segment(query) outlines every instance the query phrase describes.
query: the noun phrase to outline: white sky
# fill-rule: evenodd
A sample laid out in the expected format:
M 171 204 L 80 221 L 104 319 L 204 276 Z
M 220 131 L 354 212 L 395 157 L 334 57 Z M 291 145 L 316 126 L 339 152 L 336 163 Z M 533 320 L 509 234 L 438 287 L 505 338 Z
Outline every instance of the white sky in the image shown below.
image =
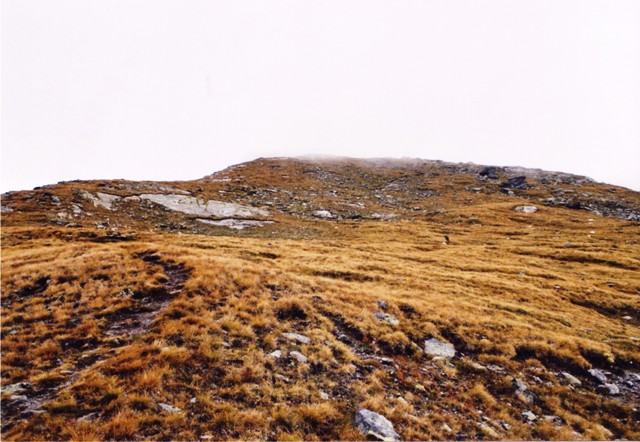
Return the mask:
M 227 166 L 261 156 L 301 155 L 310 153 L 368 157 L 413 157 L 561 170 L 640 190 L 640 1 L 594 0 L 470 0 L 254 1 L 232 0 L 3 0 L 2 5 L 2 124 L 1 191 L 23 189 L 62 180 L 108 178 L 173 180 L 198 178 Z

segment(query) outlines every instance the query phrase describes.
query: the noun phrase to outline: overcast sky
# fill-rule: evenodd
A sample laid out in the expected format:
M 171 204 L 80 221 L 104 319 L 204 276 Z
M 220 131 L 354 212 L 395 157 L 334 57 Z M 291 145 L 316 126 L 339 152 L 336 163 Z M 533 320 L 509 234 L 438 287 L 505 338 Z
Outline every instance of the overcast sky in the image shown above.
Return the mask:
M 571 172 L 640 190 L 640 1 L 594 0 L 347 1 L 137 0 L 3 0 L 1 14 L 2 66 L 1 191 L 25 189 L 62 180 L 108 178 L 170 180 L 195 179 L 238 162 L 269 156 L 328 154 L 363 157 L 416 157 L 483 164 L 516 165 Z

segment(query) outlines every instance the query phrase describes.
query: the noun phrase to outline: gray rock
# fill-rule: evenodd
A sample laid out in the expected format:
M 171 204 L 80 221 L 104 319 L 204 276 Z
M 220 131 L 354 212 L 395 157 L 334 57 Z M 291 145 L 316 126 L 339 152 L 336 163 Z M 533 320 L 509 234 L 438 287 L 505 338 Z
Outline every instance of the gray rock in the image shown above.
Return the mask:
M 333 218 L 333 214 L 329 211 L 325 210 L 317 210 L 313 212 L 313 216 L 324 219 L 329 219 Z
M 323 391 L 320 391 L 320 398 L 323 400 L 329 400 L 330 397 L 329 394 Z
M 452 344 L 441 341 L 435 338 L 432 338 L 426 341 L 425 340 L 424 350 L 427 355 L 434 357 L 440 356 L 446 358 L 450 358 L 454 357 L 456 352 L 454 347 Z
M 582 386 L 582 382 L 578 379 L 569 373 L 567 372 L 562 372 L 562 376 L 563 376 L 565 382 L 570 385 L 575 387 L 579 387 Z
M 280 350 L 275 350 L 267 355 L 268 358 L 275 359 L 279 359 L 282 355 L 282 351 Z
M 0 206 L 0 213 L 9 213 L 14 211 L 15 210 L 7 206 L 1 205 Z
M 498 178 L 497 173 L 497 168 L 492 166 L 488 166 L 484 168 L 479 172 L 480 177 L 481 175 L 490 179 L 496 179 Z
M 592 368 L 589 372 L 589 373 L 594 379 L 602 384 L 605 384 L 610 381 L 608 380 L 606 375 L 601 371 L 603 370 L 599 370 L 596 368 Z
M 538 211 L 538 208 L 535 206 L 518 206 L 514 208 L 515 211 L 519 211 L 525 213 L 534 213 Z
M 377 303 L 378 307 L 382 310 L 386 310 L 388 308 L 388 304 L 387 302 L 382 300 L 378 300 Z
M 274 223 L 273 221 L 263 220 L 265 221 L 253 220 L 249 220 L 229 218 L 220 220 L 214 220 L 201 218 L 197 218 L 197 221 L 206 224 L 217 226 L 225 227 L 236 230 L 242 230 L 247 228 L 256 227 L 262 227 L 265 225 Z
M 547 421 L 552 423 L 557 426 L 561 426 L 563 423 L 563 419 L 557 416 L 553 415 L 546 415 L 542 418 Z
M 468 361 L 469 366 L 475 370 L 478 371 L 485 371 L 489 370 L 485 366 L 474 361 Z
M 223 218 L 228 217 L 238 217 L 269 216 L 267 211 L 253 207 L 243 205 L 212 200 L 205 201 L 189 196 L 177 194 L 140 194 L 139 199 L 146 200 L 164 206 L 170 210 L 192 215 L 205 216 L 214 216 Z
M 500 435 L 491 427 L 488 425 L 484 423 L 479 423 L 479 428 L 481 432 L 492 440 L 496 440 L 500 439 Z
M 527 410 L 523 412 L 522 413 L 523 417 L 529 422 L 533 422 L 537 420 L 538 418 L 539 417 L 532 412 L 533 411 Z
M 19 382 L 19 383 L 7 385 L 2 387 L 2 393 L 9 393 L 13 395 L 21 395 L 28 391 L 32 389 L 33 384 L 26 382 Z
M 97 412 L 93 412 L 88 414 L 87 414 L 78 418 L 77 421 L 78 422 L 93 421 L 99 417 L 99 415 Z
M 515 389 L 515 393 L 518 398 L 522 401 L 530 404 L 534 402 L 535 396 L 528 387 L 521 379 L 515 378 L 513 381 L 513 385 Z
M 376 312 L 375 311 L 374 316 L 381 321 L 389 324 L 394 326 L 399 325 L 400 321 L 398 319 L 391 315 L 383 312 Z
M 113 204 L 119 201 L 122 198 L 118 196 L 100 192 L 97 192 L 95 196 L 89 192 L 85 190 L 81 189 L 77 193 L 79 197 L 87 201 L 92 203 L 96 207 L 100 207 L 104 208 L 108 210 L 113 210 Z
M 620 390 L 618 386 L 616 384 L 612 383 L 605 383 L 603 384 L 598 386 L 597 389 L 602 394 L 604 394 L 612 396 L 618 395 L 620 394 Z
M 273 376 L 278 379 L 283 381 L 284 382 L 289 383 L 290 381 L 291 380 L 287 377 L 283 375 L 277 373 Z
M 293 358 L 295 359 L 299 362 L 302 363 L 306 363 L 308 360 L 308 358 L 301 353 L 297 351 L 292 351 L 288 354 Z
M 517 189 L 522 190 L 527 188 L 527 180 L 526 176 L 516 176 L 518 177 L 511 178 L 509 179 L 505 182 L 501 184 L 501 186 L 506 188 L 513 189 Z
M 356 413 L 355 420 L 359 430 L 363 435 L 375 437 L 377 439 L 383 441 L 400 441 L 400 436 L 395 431 L 392 424 L 384 416 L 366 409 L 361 409 Z
M 303 335 L 295 333 L 283 333 L 282 336 L 283 337 L 287 339 L 292 341 L 296 341 L 303 344 L 309 344 L 311 341 L 311 339 Z
M 163 403 L 160 402 L 156 404 L 163 410 L 170 413 L 179 413 L 183 411 L 179 408 L 165 403 Z

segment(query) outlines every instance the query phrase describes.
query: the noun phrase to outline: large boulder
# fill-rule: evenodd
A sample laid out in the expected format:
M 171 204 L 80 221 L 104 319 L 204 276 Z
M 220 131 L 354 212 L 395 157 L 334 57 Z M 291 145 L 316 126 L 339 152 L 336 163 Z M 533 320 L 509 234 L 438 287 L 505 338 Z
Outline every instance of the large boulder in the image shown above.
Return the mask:
M 355 420 L 358 428 L 361 433 L 367 436 L 372 436 L 381 441 L 400 441 L 400 436 L 395 431 L 390 421 L 383 416 L 367 409 L 361 409 L 356 413 Z

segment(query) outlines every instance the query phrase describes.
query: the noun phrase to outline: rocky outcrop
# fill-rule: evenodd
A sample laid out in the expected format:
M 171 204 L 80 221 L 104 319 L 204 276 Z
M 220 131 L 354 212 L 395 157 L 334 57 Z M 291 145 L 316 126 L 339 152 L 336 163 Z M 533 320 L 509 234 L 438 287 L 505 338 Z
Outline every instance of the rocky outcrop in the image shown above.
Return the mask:
M 120 196 L 99 192 L 95 195 L 85 190 L 78 190 L 77 195 L 81 198 L 92 203 L 96 207 L 101 207 L 108 210 L 114 210 L 113 204 L 117 202 L 122 198 Z
M 240 217 L 269 216 L 268 212 L 258 208 L 232 203 L 211 200 L 205 201 L 194 197 L 178 194 L 142 194 L 138 197 L 142 200 L 150 201 L 163 206 L 171 210 L 187 214 L 202 216 L 226 217 Z

